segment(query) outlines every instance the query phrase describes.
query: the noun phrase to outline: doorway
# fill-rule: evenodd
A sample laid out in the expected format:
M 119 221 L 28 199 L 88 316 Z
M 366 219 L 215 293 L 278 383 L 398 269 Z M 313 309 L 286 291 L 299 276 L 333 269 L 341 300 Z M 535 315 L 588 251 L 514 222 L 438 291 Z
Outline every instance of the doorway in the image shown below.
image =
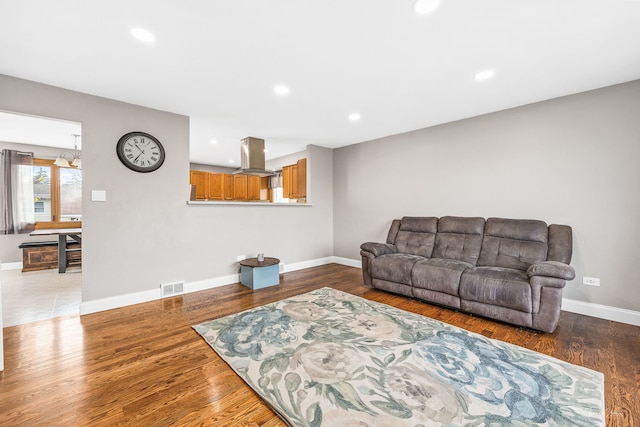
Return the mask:
M 75 227 L 81 226 L 82 214 L 81 168 L 82 130 L 81 123 L 9 112 L 0 111 L 0 148 L 34 153 L 34 199 L 33 206 L 38 228 Z M 23 272 L 23 257 L 20 245 L 26 242 L 45 242 L 52 237 L 33 237 L 28 234 L 0 235 L 0 250 L 2 294 L 2 326 L 6 327 L 71 314 L 78 314 L 81 301 L 82 273 L 81 265 L 69 267 L 65 273 L 58 273 L 58 268 Z

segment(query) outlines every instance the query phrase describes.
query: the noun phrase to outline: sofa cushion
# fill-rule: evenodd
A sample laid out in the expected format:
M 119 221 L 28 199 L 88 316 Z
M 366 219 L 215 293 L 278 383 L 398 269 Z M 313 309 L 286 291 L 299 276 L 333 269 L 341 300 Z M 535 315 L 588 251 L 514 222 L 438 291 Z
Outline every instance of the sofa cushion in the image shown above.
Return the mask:
M 396 238 L 395 242 L 398 252 L 426 257 L 431 257 L 433 250 L 437 228 L 438 219 L 434 217 L 403 217 Z
M 416 288 L 420 288 L 449 294 L 457 297 L 461 274 L 466 270 L 474 267 L 471 264 L 455 260 L 431 258 L 433 259 L 424 259 L 416 262 L 411 273 L 411 283 Z
M 370 262 L 371 268 L 371 276 L 375 279 L 381 279 L 386 281 L 409 285 L 411 284 L 411 272 L 415 263 L 425 258 L 409 254 L 386 254 L 375 258 Z
M 471 264 L 475 266 L 479 257 L 482 244 L 483 234 L 485 222 L 484 218 L 465 218 L 448 216 L 440 218 L 438 222 L 438 232 L 436 236 L 434 249 L 432 257 L 462 261 Z
M 547 244 L 548 228 L 544 222 L 535 220 L 527 220 L 488 218 L 485 225 L 484 237 L 477 266 L 487 266 L 511 268 L 526 271 L 530 265 L 547 260 Z
M 514 269 L 487 267 L 475 267 L 477 268 L 465 270 L 462 275 L 459 290 L 461 299 L 510 308 L 529 313 L 532 313 L 532 302 L 531 287 L 526 272 Z

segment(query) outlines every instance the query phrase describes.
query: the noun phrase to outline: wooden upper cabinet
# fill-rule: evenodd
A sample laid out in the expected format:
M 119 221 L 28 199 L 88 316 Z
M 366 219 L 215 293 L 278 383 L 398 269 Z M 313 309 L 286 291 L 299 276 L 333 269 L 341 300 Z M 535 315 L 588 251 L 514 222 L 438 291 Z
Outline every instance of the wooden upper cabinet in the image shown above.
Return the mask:
M 248 200 L 248 179 L 247 175 L 234 175 L 234 200 Z
M 291 198 L 295 199 L 299 198 L 298 189 L 298 168 L 297 164 L 291 166 L 291 177 L 290 194 L 289 198 Z
M 306 158 L 298 160 L 297 164 L 284 166 L 282 170 L 283 184 L 283 197 L 293 199 L 306 198 L 307 194 L 306 178 L 307 170 L 306 163 Z
M 224 174 L 223 177 L 223 190 L 224 200 L 234 200 L 235 193 L 234 176 L 235 175 L 229 174 Z
M 191 170 L 190 173 L 190 184 L 195 185 L 196 187 L 196 200 L 203 200 L 207 199 L 208 187 L 207 177 L 208 173 L 207 172 Z
M 247 188 L 248 196 L 248 200 L 260 200 L 261 181 L 260 176 L 248 176 L 248 184 Z
M 209 185 L 208 186 L 209 190 L 207 198 L 211 200 L 224 200 L 224 185 L 223 187 L 224 179 L 224 174 L 214 173 L 208 173 L 208 181 Z
M 232 200 L 245 201 L 258 201 L 262 199 L 266 200 L 268 183 L 268 178 L 261 179 L 261 176 L 239 175 L 209 172 L 190 170 L 190 184 L 196 185 L 196 200 L 234 201 Z
M 282 197 L 286 198 L 290 198 L 291 194 L 291 166 L 283 166 L 282 171 L 283 196 Z
M 297 178 L 298 198 L 307 198 L 307 160 L 308 159 L 304 158 L 297 161 Z

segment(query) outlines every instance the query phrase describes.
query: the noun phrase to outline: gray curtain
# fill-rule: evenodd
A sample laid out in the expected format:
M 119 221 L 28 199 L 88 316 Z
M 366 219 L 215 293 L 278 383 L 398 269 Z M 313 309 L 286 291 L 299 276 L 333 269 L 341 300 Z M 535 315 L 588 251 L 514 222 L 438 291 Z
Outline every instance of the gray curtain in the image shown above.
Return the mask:
M 0 234 L 22 234 L 31 232 L 35 228 L 33 183 L 33 153 L 21 152 L 13 150 L 3 149 L 1 153 L 0 164 L 0 201 L 1 205 Z
M 282 171 L 276 171 L 276 173 L 275 174 L 270 176 L 269 179 L 269 183 L 268 188 L 272 188 L 271 189 L 275 188 L 282 187 Z

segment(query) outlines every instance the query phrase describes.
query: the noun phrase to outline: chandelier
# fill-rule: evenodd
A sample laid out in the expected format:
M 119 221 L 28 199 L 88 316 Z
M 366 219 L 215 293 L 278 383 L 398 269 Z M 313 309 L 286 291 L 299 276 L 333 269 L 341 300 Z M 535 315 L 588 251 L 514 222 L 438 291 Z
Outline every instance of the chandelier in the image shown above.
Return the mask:
M 74 144 L 74 152 L 72 153 L 68 151 L 63 151 L 54 162 L 55 165 L 62 167 L 68 167 L 73 166 L 81 170 L 81 162 L 80 153 L 77 149 L 77 138 L 81 135 L 75 134 L 71 134 L 75 137 Z

